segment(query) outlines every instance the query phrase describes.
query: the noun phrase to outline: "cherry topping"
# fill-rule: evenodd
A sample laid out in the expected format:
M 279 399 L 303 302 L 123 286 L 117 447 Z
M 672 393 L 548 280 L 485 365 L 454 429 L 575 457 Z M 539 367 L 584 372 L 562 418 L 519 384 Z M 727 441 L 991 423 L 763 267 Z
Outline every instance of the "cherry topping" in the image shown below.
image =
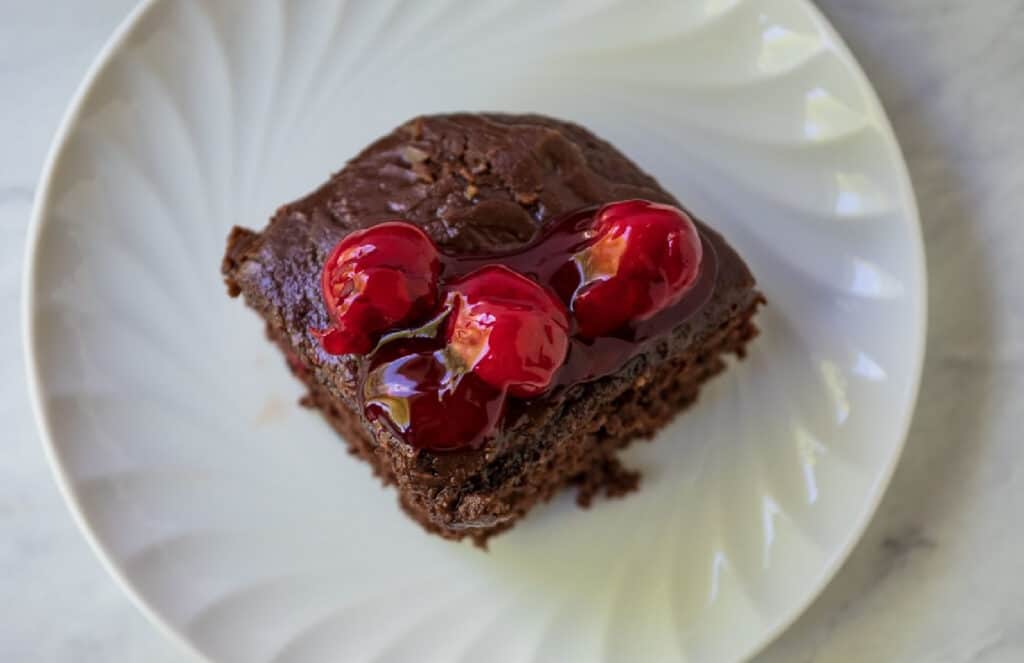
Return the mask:
M 553 388 L 609 375 L 636 353 L 642 342 L 669 330 L 710 298 L 716 264 L 713 250 L 704 257 L 699 234 L 688 214 L 676 208 L 638 199 L 573 211 L 553 221 L 535 241 L 505 253 L 485 255 L 442 255 L 424 232 L 408 222 L 392 221 L 350 234 L 333 249 L 322 274 L 323 297 L 331 323 L 327 330 L 313 330 L 329 354 L 367 354 L 361 365 L 359 398 L 368 419 L 376 421 L 413 448 L 440 452 L 479 447 L 495 437 L 510 398 L 533 398 Z M 655 316 L 670 306 L 671 315 Z
M 565 306 L 553 293 L 526 277 L 502 265 L 492 265 L 477 270 L 449 284 L 448 302 L 452 309 L 446 334 L 447 350 L 453 360 L 494 387 L 507 390 L 510 395 L 518 397 L 536 396 L 550 386 L 555 373 L 564 362 L 569 345 L 569 319 Z
M 324 301 L 332 324 L 327 330 L 313 330 L 326 352 L 334 355 L 351 353 L 364 354 L 373 349 L 383 332 L 407 325 L 429 314 L 437 304 L 439 296 L 440 257 L 431 239 L 419 228 L 406 222 L 395 221 L 383 223 L 350 234 L 335 247 L 325 263 L 321 281 Z
M 578 268 L 581 281 L 572 298 L 571 305 L 581 337 L 593 338 L 608 335 L 631 321 L 644 320 L 677 302 L 696 281 L 702 258 L 702 243 L 692 219 L 679 208 L 640 200 L 629 200 L 605 205 L 597 211 L 592 229 L 594 241 L 572 258 Z
M 449 363 L 449 357 L 444 350 L 413 352 L 407 355 L 401 350 L 389 354 L 396 355 L 393 359 L 381 361 L 369 372 L 363 384 L 362 397 L 367 418 L 381 421 L 406 443 L 415 448 L 436 451 L 450 451 L 481 446 L 492 434 L 504 409 L 505 394 L 472 373 L 463 372 Z

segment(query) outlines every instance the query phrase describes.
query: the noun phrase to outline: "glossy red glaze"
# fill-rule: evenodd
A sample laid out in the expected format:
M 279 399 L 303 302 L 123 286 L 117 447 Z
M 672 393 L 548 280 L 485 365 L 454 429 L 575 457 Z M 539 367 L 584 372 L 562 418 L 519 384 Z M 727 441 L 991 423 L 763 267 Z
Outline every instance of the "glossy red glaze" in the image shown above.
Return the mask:
M 553 220 L 532 242 L 508 252 L 476 256 L 439 254 L 428 237 L 412 224 L 390 221 L 350 235 L 334 250 L 323 275 L 325 301 L 334 326 L 319 336 L 328 353 L 365 353 L 359 395 L 366 414 L 412 447 L 445 452 L 478 447 L 496 436 L 510 397 L 529 400 L 554 389 L 603 377 L 621 369 L 648 340 L 667 333 L 701 307 L 711 296 L 717 268 L 714 251 L 685 212 L 673 207 L 636 200 L 579 210 Z
M 448 451 L 481 446 L 496 427 L 505 406 L 505 392 L 491 386 L 474 373 L 463 370 L 445 349 L 418 348 L 415 341 L 382 348 L 382 353 L 374 357 L 362 385 L 363 407 L 368 418 L 379 421 L 412 447 L 436 451 Z
M 633 321 L 647 319 L 676 302 L 696 282 L 702 258 L 701 240 L 692 219 L 679 208 L 638 200 L 607 204 L 595 214 L 592 243 L 573 257 L 580 273 L 580 285 L 570 301 L 580 335 L 590 338 L 603 336 Z
M 325 351 L 331 354 L 364 354 L 370 351 L 384 332 L 412 324 L 432 313 L 438 302 L 440 257 L 431 239 L 419 228 L 406 222 L 396 221 L 384 223 L 350 234 L 335 247 L 325 263 L 321 283 L 325 305 L 332 324 L 328 329 L 315 331 Z
M 535 282 L 503 265 L 491 265 L 448 284 L 449 302 L 452 309 L 446 334 L 447 348 L 466 368 L 494 387 L 508 390 L 510 395 L 518 397 L 535 396 L 549 387 L 556 372 L 564 362 L 568 348 L 569 320 L 565 306 L 554 294 Z

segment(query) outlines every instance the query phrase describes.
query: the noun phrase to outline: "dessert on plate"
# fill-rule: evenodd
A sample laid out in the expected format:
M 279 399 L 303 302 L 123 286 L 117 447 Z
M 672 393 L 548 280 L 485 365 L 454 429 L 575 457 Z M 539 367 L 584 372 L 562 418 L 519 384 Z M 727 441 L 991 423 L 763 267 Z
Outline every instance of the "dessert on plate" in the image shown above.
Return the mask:
M 741 355 L 757 331 L 751 319 L 764 300 L 747 266 L 722 237 L 683 208 L 667 191 L 615 148 L 579 125 L 538 115 L 464 114 L 417 117 L 371 144 L 313 194 L 280 208 L 262 232 L 233 228 L 221 268 L 232 296 L 240 295 L 265 320 L 268 337 L 281 348 L 294 374 L 310 389 L 308 399 L 385 483 L 396 485 L 402 507 L 427 530 L 452 539 L 470 538 L 479 544 L 513 525 L 534 506 L 570 485 L 578 486 L 578 501 L 586 506 L 596 494 L 620 495 L 636 488 L 638 476 L 621 465 L 616 453 L 635 439 L 648 438 L 696 399 L 702 383 L 725 368 L 724 355 Z

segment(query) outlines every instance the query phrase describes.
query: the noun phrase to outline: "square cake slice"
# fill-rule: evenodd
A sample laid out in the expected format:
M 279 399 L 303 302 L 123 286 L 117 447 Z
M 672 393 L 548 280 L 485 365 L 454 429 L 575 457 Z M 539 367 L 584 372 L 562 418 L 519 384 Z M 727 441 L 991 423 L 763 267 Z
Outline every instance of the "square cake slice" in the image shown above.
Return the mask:
M 649 438 L 696 399 L 702 383 L 724 369 L 723 355 L 740 355 L 757 332 L 751 318 L 764 301 L 747 266 L 721 236 L 688 213 L 672 195 L 615 148 L 578 125 L 538 115 L 454 114 L 418 117 L 373 143 L 311 195 L 280 208 L 262 232 L 233 228 L 221 267 L 231 296 L 240 295 L 265 321 L 268 337 L 281 348 L 293 373 L 309 388 L 308 404 L 317 409 L 385 483 L 396 485 L 402 507 L 426 529 L 449 539 L 471 538 L 480 545 L 566 486 L 577 485 L 583 506 L 600 492 L 615 496 L 635 489 L 639 476 L 621 467 L 616 453 L 635 439 Z

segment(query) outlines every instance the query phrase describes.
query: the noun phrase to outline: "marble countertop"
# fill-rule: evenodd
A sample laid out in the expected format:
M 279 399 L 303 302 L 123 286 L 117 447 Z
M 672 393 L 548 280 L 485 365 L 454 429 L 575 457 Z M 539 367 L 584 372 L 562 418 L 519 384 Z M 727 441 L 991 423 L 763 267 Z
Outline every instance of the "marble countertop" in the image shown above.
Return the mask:
M 930 278 L 928 351 L 919 403 L 902 462 L 873 523 L 838 576 L 799 621 L 755 660 L 759 663 L 895 661 L 903 663 L 995 663 L 1024 661 L 1024 532 L 1016 518 L 1024 509 L 1024 288 L 1024 224 L 1019 217 L 1024 198 L 1024 0 L 818 0 L 865 67 L 891 117 L 908 162 L 921 209 Z M 7 2 L 0 30 L 0 224 L 0 318 L 8 322 L 0 332 L 0 578 L 5 609 L 0 625 L 0 661 L 184 661 L 187 657 L 149 625 L 101 567 L 74 526 L 52 480 L 29 413 L 18 321 L 23 244 L 35 185 L 52 134 L 87 65 L 135 0 L 54 0 L 47 3 Z

